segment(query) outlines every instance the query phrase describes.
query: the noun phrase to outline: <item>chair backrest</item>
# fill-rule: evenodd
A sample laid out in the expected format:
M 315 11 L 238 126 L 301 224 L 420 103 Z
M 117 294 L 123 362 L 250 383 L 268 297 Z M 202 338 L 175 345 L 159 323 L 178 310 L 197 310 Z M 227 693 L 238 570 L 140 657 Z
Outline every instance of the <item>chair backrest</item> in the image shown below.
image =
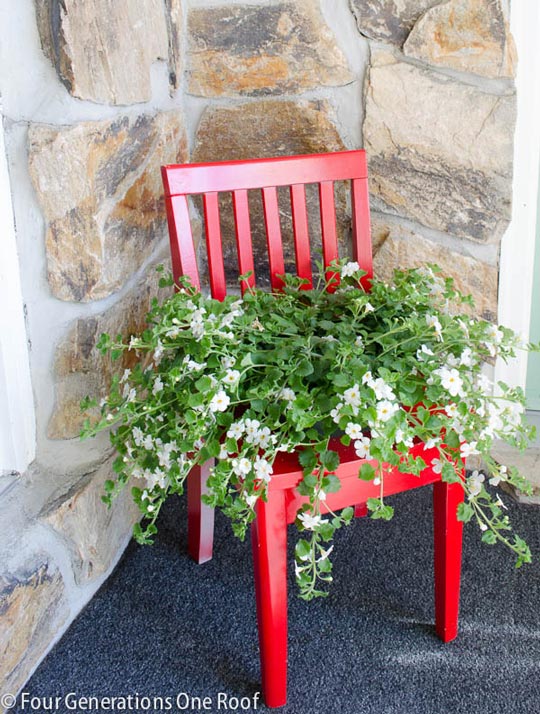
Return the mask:
M 363 279 L 364 287 L 369 288 L 369 280 L 372 276 L 372 262 L 366 156 L 364 149 L 324 154 L 198 164 L 170 165 L 162 167 L 174 278 L 187 275 L 196 287 L 200 289 L 200 278 L 191 226 L 188 196 L 202 194 L 210 287 L 213 298 L 223 299 L 227 291 L 220 220 L 219 192 L 232 192 L 232 197 L 239 275 L 253 272 L 246 284 L 255 285 L 255 275 L 248 195 L 249 190 L 261 190 L 266 232 L 271 287 L 278 290 L 282 283 L 279 276 L 285 273 L 285 267 L 280 222 L 277 187 L 290 186 L 290 196 L 297 275 L 309 281 L 306 287 L 311 287 L 312 275 L 311 256 L 305 188 L 307 184 L 318 184 L 323 260 L 326 267 L 338 257 L 334 181 L 351 180 L 352 246 L 353 258 L 367 274 Z

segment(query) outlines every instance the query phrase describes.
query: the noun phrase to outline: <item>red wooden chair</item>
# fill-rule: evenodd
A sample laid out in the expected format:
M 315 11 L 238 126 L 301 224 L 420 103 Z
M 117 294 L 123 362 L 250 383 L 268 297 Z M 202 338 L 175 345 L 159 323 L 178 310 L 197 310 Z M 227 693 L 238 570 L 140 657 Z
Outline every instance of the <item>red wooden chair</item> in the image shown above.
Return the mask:
M 279 276 L 285 272 L 279 215 L 277 187 L 288 186 L 290 191 L 297 275 L 310 280 L 312 276 L 305 184 L 318 184 L 319 191 L 323 257 L 326 265 L 338 257 L 334 181 L 351 180 L 353 257 L 367 273 L 366 282 L 372 274 L 372 263 L 366 157 L 363 150 L 329 154 L 200 164 L 166 166 L 162 167 L 174 277 L 188 275 L 195 286 L 200 287 L 199 271 L 190 222 L 188 196 L 202 193 L 210 287 L 213 298 L 223 299 L 227 291 L 220 224 L 219 192 L 232 192 L 239 274 L 254 271 L 248 190 L 262 191 L 271 285 L 280 288 Z M 259 501 L 256 506 L 256 518 L 252 525 L 252 539 L 263 692 L 266 704 L 273 707 L 285 704 L 287 671 L 287 525 L 295 520 L 297 510 L 304 501 L 296 489 L 303 475 L 295 454 L 282 453 L 275 463 L 266 503 Z M 442 483 L 441 477 L 428 467 L 418 476 L 399 473 L 396 468 L 385 469 L 384 496 L 433 483 L 435 599 L 436 633 L 447 643 L 457 635 L 461 559 L 462 525 L 456 518 L 458 504 L 464 499 L 462 485 Z M 188 479 L 189 553 L 200 563 L 212 558 L 213 510 L 201 503 L 210 464 L 192 471 Z M 340 464 L 336 474 L 341 479 L 341 490 L 327 496 L 327 506 L 333 510 L 355 505 L 357 515 L 364 515 L 367 498 L 379 496 L 379 487 L 357 477 L 361 463 L 351 446 L 345 447 L 336 439 L 330 448 L 339 452 Z M 429 464 L 438 454 L 436 450 L 424 450 L 420 444 L 413 447 Z M 254 272 L 249 282 L 253 285 L 256 277 Z

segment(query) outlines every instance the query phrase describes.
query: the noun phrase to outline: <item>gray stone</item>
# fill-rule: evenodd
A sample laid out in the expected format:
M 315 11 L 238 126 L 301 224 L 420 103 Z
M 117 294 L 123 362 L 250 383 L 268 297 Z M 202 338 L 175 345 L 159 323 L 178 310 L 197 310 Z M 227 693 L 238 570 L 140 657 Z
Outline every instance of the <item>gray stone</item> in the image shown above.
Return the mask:
M 111 121 L 85 122 L 72 127 L 31 126 L 29 133 L 29 164 L 31 177 L 47 222 L 46 243 L 48 278 L 53 295 L 63 300 L 84 302 L 105 297 L 121 288 L 134 271 L 146 260 L 166 234 L 166 221 L 160 172 L 161 164 L 187 161 L 187 142 L 181 114 L 172 111 L 153 115 L 124 116 Z
M 330 106 L 325 102 L 266 101 L 252 102 L 229 108 L 213 108 L 205 110 L 198 128 L 193 158 L 194 162 L 233 160 L 337 151 L 345 148 L 330 115 Z M 269 281 L 266 238 L 260 193 L 253 191 L 250 195 L 250 210 L 256 279 L 259 285 L 267 285 Z M 224 195 L 221 202 L 221 222 L 224 250 L 225 271 L 230 284 L 237 286 L 238 273 L 233 219 L 230 196 Z M 279 191 L 281 225 L 286 265 L 286 270 L 294 270 L 294 251 L 289 197 L 285 191 Z M 335 191 L 338 233 L 342 254 L 349 255 L 348 245 L 350 222 L 350 214 L 347 208 L 347 196 L 343 185 Z M 309 186 L 307 193 L 308 218 L 313 253 L 320 253 L 320 223 L 318 197 L 314 186 Z
M 115 336 L 120 334 L 127 338 L 131 335 L 140 334 L 146 325 L 146 317 L 152 298 L 156 296 L 162 297 L 168 293 L 167 289 L 159 290 L 158 285 L 159 274 L 151 267 L 144 279 L 138 284 L 122 299 L 106 311 L 93 317 L 79 318 L 71 327 L 56 351 L 54 369 L 56 380 L 56 402 L 48 427 L 48 436 L 52 439 L 65 439 L 76 438 L 79 434 L 85 418 L 92 416 L 95 412 L 80 412 L 80 401 L 87 396 L 100 398 L 106 393 L 111 383 L 113 374 L 120 373 L 127 367 L 132 367 L 138 358 L 132 351 L 126 352 L 120 360 L 112 362 L 108 356 L 103 356 L 96 348 L 96 344 L 103 332 Z
M 37 563 L 28 568 L 0 575 L 0 682 L 2 682 L 2 693 L 16 693 L 26 681 L 55 638 L 58 631 L 65 623 L 69 616 L 69 607 L 65 597 L 65 588 L 63 579 L 58 569 L 36 554 Z
M 353 80 L 347 62 L 332 33 L 324 21 L 317 0 L 288 1 L 273 5 L 249 5 L 202 8 L 190 10 L 188 20 L 189 51 L 188 80 L 189 93 L 206 96 L 269 95 L 304 91 L 322 86 L 343 85 Z
M 108 508 L 101 500 L 104 490 L 105 481 L 114 477 L 112 470 L 112 459 L 102 465 L 97 471 L 86 475 L 66 492 L 59 495 L 41 512 L 41 519 L 65 539 L 72 556 L 73 570 L 76 583 L 82 585 L 92 581 L 106 573 L 115 562 L 124 548 L 135 523 L 141 515 L 131 496 L 130 485 L 126 487 L 114 501 L 112 507 Z
M 82 3 L 75 0 L 35 0 L 37 18 L 43 50 L 55 67 L 62 82 L 75 97 L 101 103 L 124 105 L 147 101 L 151 98 L 150 67 L 158 59 L 168 61 L 172 85 L 176 87 L 180 61 L 178 21 L 179 16 L 178 0 L 167 0 L 168 17 L 162 0 L 86 0 Z
M 509 24 L 501 0 L 450 0 L 428 10 L 416 23 L 406 41 L 403 50 L 406 55 L 440 66 L 493 78 L 513 77 L 516 59 L 514 43 L 509 31 Z
M 498 270 L 496 266 L 486 264 L 474 258 L 452 250 L 446 246 L 434 242 L 420 234 L 386 221 L 384 217 L 374 213 L 372 217 L 374 244 L 374 271 L 376 276 L 386 281 L 391 281 L 394 270 L 413 268 L 428 264 L 436 264 L 442 269 L 442 275 L 454 278 L 456 286 L 462 293 L 472 295 L 476 308 L 470 309 L 467 305 L 459 309 L 494 322 L 497 318 Z
M 350 6 L 356 20 L 358 29 L 361 34 L 372 39 L 393 44 L 401 47 L 418 18 L 428 9 L 438 4 L 441 0 L 350 0 Z
M 510 220 L 512 187 L 513 136 L 515 117 L 515 95 L 497 96 L 401 61 L 390 53 L 375 51 L 366 88 L 366 113 L 364 125 L 364 141 L 369 159 L 372 194 L 375 206 L 384 211 L 410 218 L 435 229 L 481 242 L 498 242 Z

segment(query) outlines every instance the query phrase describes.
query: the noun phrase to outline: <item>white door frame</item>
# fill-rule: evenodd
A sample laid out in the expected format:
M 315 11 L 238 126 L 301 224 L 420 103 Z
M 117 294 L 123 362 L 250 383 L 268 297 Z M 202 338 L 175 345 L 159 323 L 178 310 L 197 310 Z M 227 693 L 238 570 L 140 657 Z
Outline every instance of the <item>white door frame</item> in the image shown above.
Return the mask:
M 540 166 L 540 49 L 537 42 L 540 37 L 540 3 L 536 0 L 514 0 L 511 4 L 511 30 L 516 43 L 518 58 L 516 81 L 517 99 L 517 117 L 514 148 L 514 164 L 512 220 L 501 242 L 498 306 L 498 318 L 500 323 L 509 327 L 528 340 L 530 327 L 535 244 L 538 208 L 537 204 Z M 499 360 L 495 368 L 495 381 L 501 380 L 510 385 L 525 388 L 527 372 L 527 352 L 520 351 L 516 359 L 507 364 Z
M 11 189 L 5 147 L 2 108 L 0 102 L 0 474 L 11 471 L 24 472 L 35 456 L 36 442 L 35 413 L 31 381 L 23 299 L 21 289 L 14 221 L 11 199 Z

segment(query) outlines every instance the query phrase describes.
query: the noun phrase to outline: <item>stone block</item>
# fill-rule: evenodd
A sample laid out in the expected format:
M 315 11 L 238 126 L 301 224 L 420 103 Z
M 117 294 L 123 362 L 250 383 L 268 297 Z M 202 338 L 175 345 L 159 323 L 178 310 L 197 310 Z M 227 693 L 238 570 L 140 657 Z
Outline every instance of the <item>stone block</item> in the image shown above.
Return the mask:
M 336 39 L 322 17 L 318 0 L 302 0 L 263 5 L 237 5 L 191 9 L 188 18 L 188 91 L 193 94 L 208 97 L 223 96 L 268 95 L 301 92 L 322 86 L 343 85 L 353 80 L 346 60 L 337 43 Z
M 29 133 L 29 164 L 32 180 L 46 220 L 46 248 L 49 285 L 54 296 L 62 300 L 85 302 L 106 297 L 120 289 L 131 275 L 142 265 L 166 234 L 166 221 L 160 171 L 160 164 L 186 162 L 188 155 L 186 135 L 181 114 L 175 110 L 154 115 L 125 116 L 109 121 L 85 122 L 71 127 L 31 126 Z

